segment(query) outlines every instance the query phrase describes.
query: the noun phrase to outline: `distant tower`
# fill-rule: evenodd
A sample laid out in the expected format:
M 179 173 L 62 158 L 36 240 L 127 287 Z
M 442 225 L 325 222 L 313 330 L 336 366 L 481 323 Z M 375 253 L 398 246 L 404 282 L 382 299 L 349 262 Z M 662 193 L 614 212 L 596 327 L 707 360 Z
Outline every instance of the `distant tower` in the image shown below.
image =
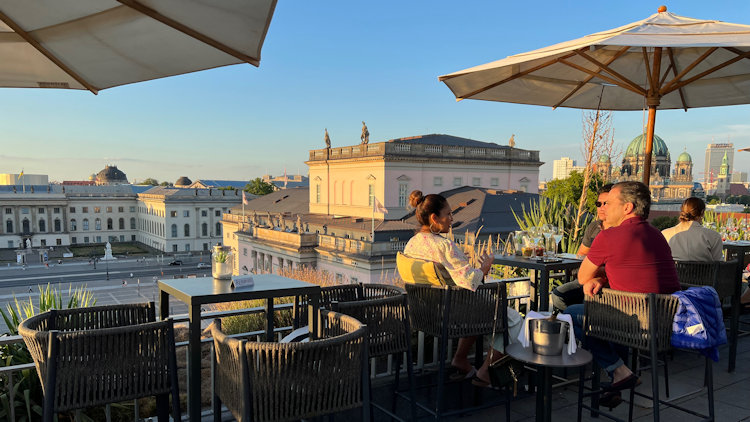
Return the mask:
M 728 171 L 729 175 L 733 169 L 734 145 L 731 143 L 713 143 L 708 145 L 705 154 L 705 158 L 704 181 L 710 183 L 714 181 L 720 171 L 720 167 L 723 163 L 724 159 L 726 159 L 729 166 Z
M 598 172 L 604 181 L 608 182 L 610 180 L 612 172 L 612 166 L 610 157 L 606 154 L 602 154 L 599 158 L 598 162 L 594 164 L 594 171 Z
M 674 173 L 672 179 L 675 182 L 679 182 L 688 183 L 693 181 L 692 173 L 693 165 L 691 156 L 685 151 L 680 154 L 675 165 Z
M 716 195 L 727 195 L 729 192 L 729 188 L 730 178 L 728 158 L 726 151 L 722 160 L 717 181 Z

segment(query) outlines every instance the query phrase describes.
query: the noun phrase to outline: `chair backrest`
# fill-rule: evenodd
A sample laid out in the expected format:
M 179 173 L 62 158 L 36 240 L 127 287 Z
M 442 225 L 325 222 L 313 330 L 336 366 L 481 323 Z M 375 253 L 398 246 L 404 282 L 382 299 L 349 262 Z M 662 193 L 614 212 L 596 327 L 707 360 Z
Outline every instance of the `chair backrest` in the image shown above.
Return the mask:
M 658 352 L 669 350 L 671 346 L 672 325 L 679 302 L 677 298 L 671 295 L 647 293 L 633 293 L 604 288 L 597 296 L 585 296 L 584 334 L 590 336 L 648 352 L 653 344 Z
M 220 334 L 220 327 L 212 327 L 216 353 L 217 367 L 233 360 L 241 367 L 240 371 L 220 371 L 216 373 L 216 383 L 226 385 L 215 390 L 217 395 L 238 420 L 269 421 L 283 421 L 312 418 L 361 406 L 367 391 L 367 327 L 352 317 L 331 311 L 321 310 L 322 338 L 305 343 L 278 343 L 234 341 Z M 241 391 L 242 397 L 237 401 L 236 390 Z
M 444 330 L 448 338 L 456 338 L 492 334 L 496 306 L 497 304 L 499 322 L 495 332 L 499 334 L 507 329 L 507 288 L 505 282 L 501 280 L 479 286 L 476 291 L 450 286 L 434 286 L 422 284 L 405 284 L 407 295 L 411 325 L 413 330 L 422 331 L 431 336 L 442 336 Z
M 153 304 L 105 306 L 45 312 L 26 320 L 18 327 L 35 362 L 45 396 L 45 411 L 60 412 L 172 392 L 177 383 L 173 321 L 146 322 L 153 319 Z M 61 330 L 50 329 L 58 326 Z
M 441 264 L 429 261 L 408 257 L 400 252 L 397 252 L 397 266 L 400 277 L 407 283 L 416 284 L 422 284 L 440 286 L 456 286 L 447 270 Z
M 737 260 L 727 261 L 702 262 L 696 261 L 675 261 L 676 268 L 679 280 L 683 290 L 692 287 L 709 286 L 713 287 L 718 293 L 720 300 L 722 300 L 733 295 L 736 281 Z

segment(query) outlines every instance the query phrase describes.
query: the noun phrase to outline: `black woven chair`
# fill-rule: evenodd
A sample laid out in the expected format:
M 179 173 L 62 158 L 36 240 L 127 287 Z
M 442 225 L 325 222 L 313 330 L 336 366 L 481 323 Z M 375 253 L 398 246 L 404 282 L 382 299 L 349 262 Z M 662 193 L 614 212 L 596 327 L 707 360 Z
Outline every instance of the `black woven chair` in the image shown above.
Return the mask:
M 222 402 L 237 420 L 245 422 L 254 421 L 289 421 L 335 413 L 362 406 L 362 421 L 370 421 L 368 375 L 366 358 L 367 348 L 367 328 L 353 317 L 321 309 L 321 321 L 322 329 L 319 339 L 308 342 L 284 343 L 253 342 L 231 338 L 221 331 L 220 321 L 216 320 L 210 328 L 215 347 L 214 364 L 214 421 L 221 421 L 221 408 Z
M 737 279 L 737 260 L 730 261 L 703 262 L 691 261 L 675 261 L 676 267 L 681 286 L 684 290 L 691 287 L 712 286 L 717 292 L 720 300 L 723 304 L 730 298 L 730 305 L 722 307 L 724 314 L 724 319 L 730 319 L 729 334 L 729 344 L 730 348 L 728 370 L 733 371 L 735 366 L 740 314 L 739 309 L 740 305 L 741 279 Z
M 624 346 L 632 349 L 631 371 L 638 371 L 639 352 L 647 352 L 651 362 L 656 362 L 658 354 L 671 350 L 672 323 L 680 301 L 673 295 L 632 293 L 614 290 L 604 288 L 598 296 L 585 296 L 585 311 L 583 329 L 586 337 L 592 337 Z M 652 392 L 650 396 L 631 389 L 630 394 L 628 420 L 632 422 L 634 396 L 637 395 L 651 399 L 653 403 L 653 421 L 659 421 L 661 404 L 713 421 L 714 417 L 712 361 L 706 356 L 705 361 L 706 366 L 705 371 L 708 390 L 708 399 L 709 417 L 659 399 L 658 371 L 651 368 Z M 585 407 L 595 413 L 606 414 L 596 407 L 585 405 L 583 401 L 584 396 L 598 397 L 601 391 L 593 387 L 591 393 L 584 394 L 584 374 L 582 370 L 579 382 L 578 421 L 582 419 L 582 411 Z M 621 420 L 613 416 L 606 415 L 610 419 Z M 598 371 L 595 371 L 595 378 L 598 378 Z
M 179 394 L 175 355 L 175 343 L 172 319 L 155 323 L 154 303 L 143 303 L 48 311 L 25 320 L 19 325 L 19 333 L 23 338 L 34 360 L 44 393 L 43 418 L 44 422 L 52 422 L 56 413 L 156 395 L 159 421 L 167 421 L 169 414 L 169 394 L 172 398 L 172 416 L 176 422 L 180 420 Z

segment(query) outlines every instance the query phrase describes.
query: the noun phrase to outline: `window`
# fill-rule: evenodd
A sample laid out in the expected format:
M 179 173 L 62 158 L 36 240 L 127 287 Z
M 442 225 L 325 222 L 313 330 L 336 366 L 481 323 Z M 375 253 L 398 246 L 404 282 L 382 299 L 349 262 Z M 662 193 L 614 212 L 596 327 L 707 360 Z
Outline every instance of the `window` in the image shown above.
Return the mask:
M 462 184 L 462 178 L 460 177 L 454 177 L 453 182 L 453 186 L 461 186 Z
M 170 217 L 177 217 L 177 211 L 170 211 Z
M 184 210 L 183 213 L 183 217 L 189 217 L 190 213 L 189 215 L 189 210 Z
M 189 244 L 185 244 L 184 249 L 186 251 L 190 251 L 190 246 Z
M 55 232 L 59 232 L 62 231 L 61 228 L 61 220 L 59 219 L 55 219 L 54 222 L 54 230 Z
M 218 217 L 222 216 L 221 215 L 221 211 L 220 210 L 216 210 L 215 212 L 215 216 Z
M 46 244 L 46 239 L 41 239 L 40 242 L 40 246 L 44 247 L 48 246 Z
M 54 209 L 53 207 L 53 213 L 56 214 L 60 214 L 60 209 L 59 207 L 55 207 Z
M 243 248 L 243 256 L 247 256 L 247 248 Z
M 7 220 L 6 223 L 6 233 L 13 233 L 13 221 L 11 220 Z
M 472 186 L 480 186 L 481 182 L 481 179 L 478 177 L 473 177 L 472 180 Z
M 82 212 L 84 213 L 88 213 L 89 211 L 88 212 L 88 207 L 82 207 Z
M 201 210 L 201 216 L 203 217 L 207 217 L 208 212 L 206 211 L 208 210 Z
M 133 217 L 131 217 L 130 220 L 130 229 L 136 229 L 136 219 Z
M 98 218 L 96 218 L 95 221 L 95 230 L 101 230 L 101 220 Z
M 124 212 L 124 207 L 120 206 L 119 208 L 118 206 L 118 212 L 120 212 L 120 213 Z
M 350 283 L 353 284 L 357 284 L 358 282 L 358 278 L 356 277 L 351 277 L 350 279 Z
M 77 239 L 75 236 L 71 238 L 71 242 L 72 244 L 76 244 L 77 243 Z
M 107 230 L 113 230 L 113 220 L 110 218 L 108 218 L 107 221 Z
M 521 185 L 519 189 L 520 192 L 528 192 L 528 186 L 526 185 Z
M 189 224 L 185 224 L 184 227 L 184 236 L 186 237 L 190 236 L 190 226 Z
M 208 251 L 208 243 L 203 243 L 203 249 L 204 251 Z
M 21 213 L 24 214 L 29 214 L 29 208 L 24 207 L 22 208 L 21 209 Z
M 368 187 L 368 205 L 371 207 L 373 207 L 374 203 L 374 185 L 370 184 Z
M 173 252 L 177 252 L 178 250 L 178 245 L 174 244 L 176 245 L 172 245 L 172 248 Z
M 88 219 L 84 219 L 83 222 L 83 230 L 89 230 L 89 221 Z M 88 243 L 88 242 L 89 241 L 85 242 Z
M 31 231 L 30 228 L 30 222 L 29 220 L 25 218 L 22 222 L 22 228 L 24 233 L 28 233 Z
M 204 236 L 208 236 L 208 224 L 204 222 L 201 226 L 201 235 Z
M 99 213 L 101 212 L 101 208 L 99 207 L 94 207 L 94 213 Z
M 130 206 L 129 209 L 130 212 L 134 212 L 136 211 L 136 207 L 134 206 Z
M 221 236 L 222 234 L 221 228 L 221 224 L 222 223 L 218 222 L 216 224 L 216 231 L 215 235 L 217 236 Z
M 177 237 L 177 226 L 176 224 L 172 224 L 171 227 L 171 237 Z
M 124 218 L 119 218 L 118 223 L 118 227 L 120 230 L 124 230 L 125 228 L 125 222 Z
M 84 243 L 88 243 L 90 242 L 90 238 L 87 236 L 85 236 L 84 239 Z
M 76 212 L 76 208 L 74 207 L 70 207 L 69 210 L 70 213 L 74 213 Z
M 39 223 L 39 231 L 42 232 L 46 232 L 46 224 L 45 220 L 41 219 L 40 218 L 38 225 Z
M 399 207 L 404 207 L 407 205 L 408 197 L 408 185 L 405 183 L 400 183 L 399 186 Z
M 112 207 L 106 207 L 106 211 L 107 213 L 111 213 L 112 211 Z
M 315 202 L 317 203 L 321 203 L 321 188 L 320 184 L 316 184 L 315 187 L 316 197 Z
M 45 208 L 38 208 L 38 213 L 40 214 L 44 214 L 45 212 Z
M 131 241 L 136 241 L 136 235 L 131 235 Z
M 442 186 L 443 182 L 443 181 L 442 177 L 435 177 L 434 176 L 433 181 L 434 186 Z
M 101 236 L 96 236 L 95 239 L 96 243 L 101 243 L 102 241 L 102 240 Z
M 125 241 L 125 237 L 124 235 L 120 235 L 119 238 L 120 242 L 124 242 Z
M 497 187 L 499 184 L 499 179 L 496 177 L 492 177 L 490 181 L 490 186 L 495 187 Z
M 335 279 L 337 284 L 343 284 L 343 274 L 339 273 L 336 273 L 335 275 Z

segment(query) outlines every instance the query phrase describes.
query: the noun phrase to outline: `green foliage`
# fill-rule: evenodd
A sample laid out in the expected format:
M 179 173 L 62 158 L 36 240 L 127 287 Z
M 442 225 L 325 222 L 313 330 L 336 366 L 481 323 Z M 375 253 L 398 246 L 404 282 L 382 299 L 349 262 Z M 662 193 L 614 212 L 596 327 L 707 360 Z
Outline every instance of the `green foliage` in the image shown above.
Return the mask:
M 721 203 L 721 201 L 719 197 L 715 195 L 707 195 L 705 201 L 708 204 L 717 204 Z
M 585 213 L 579 225 L 580 229 L 576 234 L 575 230 L 576 204 L 563 202 L 558 196 L 552 199 L 540 195 L 538 202 L 532 203 L 528 210 L 522 205 L 522 211 L 520 216 L 513 212 L 517 222 L 521 230 L 527 230 L 531 227 L 538 227 L 544 224 L 551 224 L 557 227 L 563 227 L 563 232 L 564 236 L 561 245 L 562 251 L 569 253 L 576 253 L 581 243 L 585 227 L 592 221 L 593 214 Z
M 650 223 L 659 230 L 661 231 L 668 228 L 675 226 L 679 221 L 678 217 L 674 216 L 662 216 L 654 218 Z
M 565 204 L 571 204 L 577 209 L 583 190 L 583 174 L 573 170 L 568 178 L 551 180 L 547 184 L 547 188 L 543 195 L 548 198 L 558 200 Z M 594 172 L 591 176 L 588 186 L 589 194 L 587 197 L 586 206 L 587 210 L 592 214 L 596 213 L 595 203 L 597 199 L 597 195 L 595 194 L 604 183 L 601 177 L 598 173 Z
M 161 186 L 172 186 L 173 184 L 169 182 L 165 181 L 162 182 L 158 185 Z
M 750 205 L 750 195 L 731 195 L 726 198 L 726 203 L 733 204 L 737 204 Z
M 245 186 L 244 190 L 249 193 L 260 196 L 268 194 L 273 192 L 274 188 L 272 184 L 265 182 L 260 178 L 257 178 L 252 180 Z
M 153 178 L 148 178 L 138 183 L 138 185 L 145 185 L 158 186 L 159 184 L 158 180 L 157 180 Z M 168 182 L 163 182 L 166 183 Z
M 18 335 L 18 326 L 24 320 L 39 313 L 45 312 L 51 309 L 63 309 L 63 303 L 68 308 L 75 308 L 93 306 L 97 302 L 92 293 L 84 287 L 74 289 L 70 286 L 67 294 L 68 300 L 64 301 L 62 293 L 48 284 L 45 288 L 39 287 L 39 295 L 38 304 L 34 304 L 31 298 L 26 302 L 14 298 L 14 304 L 8 303 L 6 311 L 0 308 L 0 313 L 8 329 L 7 335 Z M 29 422 L 41 419 L 42 409 L 40 405 L 42 401 L 42 393 L 41 384 L 34 368 L 30 368 L 14 373 L 14 383 L 10 392 L 14 398 L 14 411 L 18 422 Z M 8 366 L 34 363 L 30 354 L 24 343 L 17 343 L 0 346 L 0 360 L 3 366 Z M 0 390 L 0 420 L 8 420 L 10 415 L 10 397 L 8 391 Z M 8 382 L 7 375 L 1 375 L 0 383 L 4 388 Z

